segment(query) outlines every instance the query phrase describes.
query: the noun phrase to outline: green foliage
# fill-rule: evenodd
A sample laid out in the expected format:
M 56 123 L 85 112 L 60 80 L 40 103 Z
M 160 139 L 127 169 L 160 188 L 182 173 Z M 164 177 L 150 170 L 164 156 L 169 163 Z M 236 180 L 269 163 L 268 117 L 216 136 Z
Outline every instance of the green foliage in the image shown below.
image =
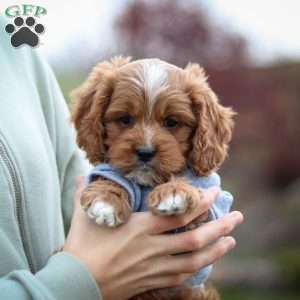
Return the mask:
M 289 286 L 300 289 L 299 288 L 300 276 L 300 249 L 298 248 L 289 248 L 282 250 L 275 255 L 274 258 L 275 261 L 281 270 L 282 276 L 289 284 Z
M 221 297 L 222 300 L 299 300 L 300 296 L 299 293 L 296 292 L 286 291 L 287 292 L 274 290 L 267 291 L 265 290 L 261 291 L 257 290 L 239 289 L 225 289 L 220 291 Z

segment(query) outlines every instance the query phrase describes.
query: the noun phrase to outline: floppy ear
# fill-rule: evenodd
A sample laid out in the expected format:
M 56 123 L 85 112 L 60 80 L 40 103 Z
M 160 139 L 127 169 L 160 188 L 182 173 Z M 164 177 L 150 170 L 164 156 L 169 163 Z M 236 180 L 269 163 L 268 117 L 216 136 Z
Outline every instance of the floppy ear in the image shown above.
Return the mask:
M 115 57 L 108 61 L 103 62 L 96 65 L 91 72 L 85 82 L 70 94 L 72 103 L 71 108 L 71 119 L 77 131 L 77 144 L 87 153 L 87 157 L 92 164 L 103 162 L 105 153 L 105 149 L 103 141 L 104 135 L 104 126 L 102 120 L 109 103 L 114 88 L 114 84 L 116 76 L 120 67 L 130 62 L 130 58 Z
M 186 76 L 186 81 L 185 83 L 186 91 L 191 99 L 198 124 L 193 139 L 193 145 L 190 157 L 190 164 L 192 168 L 197 175 L 207 175 L 212 171 L 218 168 L 224 160 L 227 154 L 227 148 L 232 136 L 233 124 L 234 126 L 233 117 L 235 114 L 231 108 L 226 108 L 220 104 L 217 97 L 207 83 L 204 70 L 197 64 L 190 64 L 185 68 Z

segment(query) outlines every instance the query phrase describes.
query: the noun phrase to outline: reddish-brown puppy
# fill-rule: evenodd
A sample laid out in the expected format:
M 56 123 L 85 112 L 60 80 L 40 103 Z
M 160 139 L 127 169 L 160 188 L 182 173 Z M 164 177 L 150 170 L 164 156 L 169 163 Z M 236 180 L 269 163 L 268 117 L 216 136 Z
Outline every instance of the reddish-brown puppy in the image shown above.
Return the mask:
M 233 113 L 231 109 L 223 107 L 207 83 L 203 69 L 196 64 L 189 64 L 185 70 L 157 59 L 148 59 L 131 62 L 129 58 L 115 58 L 108 62 L 104 62 L 97 65 L 83 84 L 72 93 L 73 104 L 72 120 L 77 130 L 77 144 L 86 151 L 89 161 L 93 164 L 108 162 L 130 179 L 136 180 L 139 184 L 154 187 L 148 198 L 148 207 L 154 214 L 171 215 L 187 213 L 201 197 L 201 191 L 190 185 L 177 175 L 189 167 L 197 176 L 203 176 L 218 168 L 225 158 L 233 127 Z M 116 183 L 106 179 L 100 178 L 88 185 L 82 195 L 81 203 L 91 217 L 96 219 L 96 223 L 112 227 L 122 224 L 129 218 L 131 211 L 128 192 Z M 169 291 L 159 292 L 155 291 L 142 296 L 145 299 L 216 299 L 216 294 L 211 291 L 193 291 L 185 287 L 175 293 Z M 206 218 L 206 213 L 202 218 Z

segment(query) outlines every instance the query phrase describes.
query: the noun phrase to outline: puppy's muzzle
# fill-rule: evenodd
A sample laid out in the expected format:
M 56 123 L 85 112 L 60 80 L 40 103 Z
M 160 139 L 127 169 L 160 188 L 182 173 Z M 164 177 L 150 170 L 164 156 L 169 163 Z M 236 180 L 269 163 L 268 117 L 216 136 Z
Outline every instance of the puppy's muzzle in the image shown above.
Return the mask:
M 136 154 L 138 158 L 140 161 L 145 163 L 151 161 L 154 157 L 156 153 L 156 150 L 154 148 L 150 147 L 142 146 L 143 147 L 138 147 L 136 150 Z

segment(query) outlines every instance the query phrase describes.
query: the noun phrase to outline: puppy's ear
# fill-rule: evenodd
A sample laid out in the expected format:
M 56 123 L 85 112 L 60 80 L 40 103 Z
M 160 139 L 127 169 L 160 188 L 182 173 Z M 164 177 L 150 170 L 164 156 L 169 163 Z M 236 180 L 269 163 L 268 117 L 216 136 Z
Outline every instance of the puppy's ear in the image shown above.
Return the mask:
M 232 109 L 223 107 L 219 102 L 217 97 L 207 83 L 204 70 L 197 64 L 188 64 L 185 70 L 186 80 L 185 85 L 186 91 L 191 100 L 197 120 L 197 127 L 193 139 L 193 146 L 190 158 L 190 164 L 194 171 L 198 175 L 207 175 L 221 165 L 227 154 L 227 148 L 232 136 L 233 124 L 233 117 L 235 114 Z
M 104 133 L 103 117 L 109 103 L 114 87 L 115 79 L 118 73 L 120 67 L 130 62 L 130 58 L 115 57 L 108 61 L 102 62 L 95 66 L 84 83 L 70 94 L 72 103 L 71 108 L 71 119 L 77 131 L 77 144 L 87 153 L 87 157 L 92 164 L 100 163 L 104 161 L 105 148 L 103 143 Z

